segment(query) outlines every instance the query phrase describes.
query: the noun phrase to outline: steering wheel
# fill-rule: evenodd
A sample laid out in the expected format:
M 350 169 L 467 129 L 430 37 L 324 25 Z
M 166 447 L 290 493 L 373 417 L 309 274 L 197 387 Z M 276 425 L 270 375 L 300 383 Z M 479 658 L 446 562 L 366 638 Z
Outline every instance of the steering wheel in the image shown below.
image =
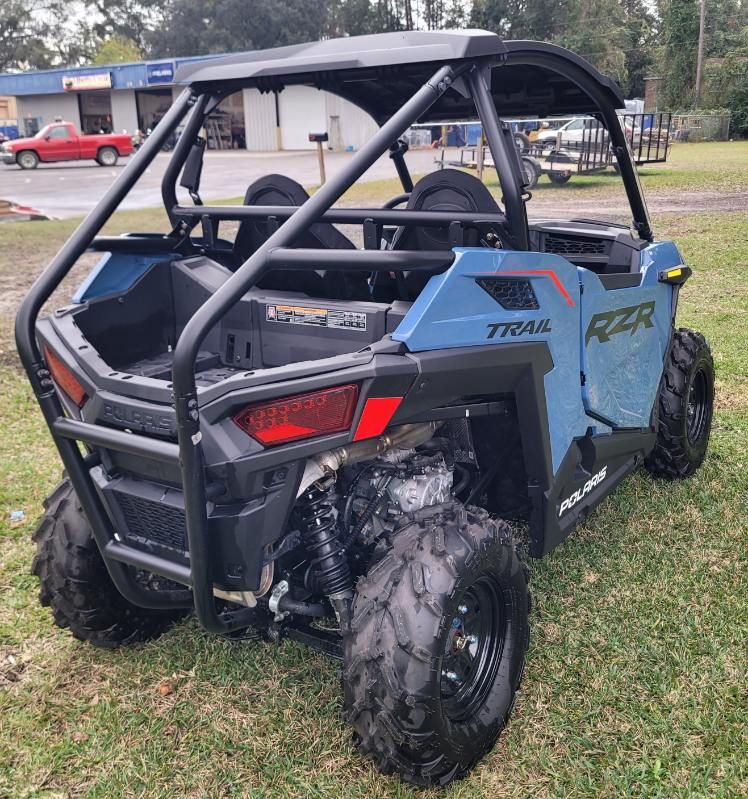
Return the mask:
M 392 198 L 383 204 L 382 209 L 393 209 L 399 205 L 405 203 L 409 200 L 410 196 L 410 192 L 402 193 Z

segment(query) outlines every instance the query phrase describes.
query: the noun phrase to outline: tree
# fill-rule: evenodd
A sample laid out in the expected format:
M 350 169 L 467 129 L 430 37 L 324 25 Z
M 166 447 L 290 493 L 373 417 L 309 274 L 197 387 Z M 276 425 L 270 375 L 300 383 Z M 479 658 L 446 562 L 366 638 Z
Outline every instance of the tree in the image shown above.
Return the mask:
M 748 136 L 748 24 L 737 33 L 735 46 L 726 52 L 721 62 L 708 68 L 705 75 L 705 81 L 710 105 L 728 108 L 731 112 L 731 130 L 733 134 Z
M 52 62 L 52 55 L 46 45 L 46 39 L 50 33 L 50 21 L 53 17 L 57 4 L 52 2 L 35 2 L 27 0 L 5 0 L 0 9 L 2 24 L 0 28 L 0 71 L 28 68 L 42 68 L 50 66 Z
M 644 79 L 651 70 L 654 60 L 654 54 L 657 38 L 657 20 L 649 5 L 641 0 L 624 0 L 625 21 L 624 26 L 626 80 L 625 89 L 627 97 L 644 97 Z
M 474 0 L 471 16 L 471 24 L 493 31 L 506 38 L 525 38 L 552 42 L 568 47 L 586 58 L 603 71 L 625 84 L 628 74 L 626 55 L 628 49 L 626 9 L 616 0 L 508 0 Z
M 116 34 L 101 42 L 91 63 L 98 65 L 133 62 L 138 61 L 142 59 L 142 53 L 134 41 L 118 34 Z
M 149 34 L 159 23 L 164 7 L 169 4 L 163 0 L 98 0 L 90 1 L 86 7 L 95 11 L 90 24 L 91 31 L 98 40 L 107 40 L 114 37 L 119 37 L 133 42 L 140 52 L 144 51 Z M 193 3 L 197 6 L 203 5 L 199 2 Z
M 272 0 L 203 0 L 199 4 L 192 0 L 170 0 L 161 7 L 159 21 L 147 36 L 148 50 L 152 57 L 197 55 L 209 53 L 237 52 L 291 44 L 322 38 L 328 27 L 327 0 L 285 0 L 282 7 Z
M 663 96 L 665 106 L 673 110 L 690 108 L 693 104 L 694 98 L 695 70 L 697 48 L 699 32 L 699 7 L 696 0 L 669 0 L 663 16 L 662 33 L 662 50 L 661 73 L 664 79 Z
M 492 31 L 505 38 L 519 38 L 523 35 L 525 3 L 521 0 L 474 0 L 472 7 L 470 18 L 472 26 Z

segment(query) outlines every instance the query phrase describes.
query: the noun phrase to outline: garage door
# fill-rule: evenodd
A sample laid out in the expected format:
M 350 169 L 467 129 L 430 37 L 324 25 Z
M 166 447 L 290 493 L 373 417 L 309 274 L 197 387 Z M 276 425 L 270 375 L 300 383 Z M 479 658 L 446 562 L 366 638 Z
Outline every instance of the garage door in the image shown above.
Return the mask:
M 282 145 L 284 150 L 313 149 L 316 145 L 308 141 L 308 133 L 313 132 L 324 132 L 327 126 L 324 93 L 316 89 L 303 86 L 290 86 L 279 93 L 279 105 L 282 141 Z

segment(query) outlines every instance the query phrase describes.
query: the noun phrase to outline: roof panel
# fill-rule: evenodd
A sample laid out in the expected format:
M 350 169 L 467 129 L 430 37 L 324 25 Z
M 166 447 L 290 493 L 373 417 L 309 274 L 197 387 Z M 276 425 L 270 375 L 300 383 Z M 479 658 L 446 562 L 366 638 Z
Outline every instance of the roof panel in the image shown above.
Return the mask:
M 177 72 L 176 81 L 182 83 L 212 82 L 218 80 L 240 80 L 273 76 L 283 77 L 323 71 L 342 71 L 421 63 L 441 63 L 490 56 L 499 56 L 507 51 L 503 42 L 496 34 L 479 30 L 462 30 L 458 31 L 406 31 L 333 39 L 236 54 L 207 63 L 182 68 Z
M 504 116 L 574 114 L 595 113 L 601 104 L 616 108 L 623 107 L 623 96 L 615 83 L 601 74 L 585 60 L 564 48 L 545 43 L 529 41 L 503 41 L 493 33 L 477 30 L 432 32 L 412 31 L 343 38 L 233 55 L 181 68 L 175 81 L 203 87 L 255 87 L 262 91 L 281 90 L 286 86 L 303 84 L 336 93 L 362 108 L 381 124 L 428 80 L 440 65 L 474 60 L 492 67 L 491 88 L 499 113 Z M 420 122 L 435 122 L 476 118 L 472 100 L 451 89 L 436 101 Z

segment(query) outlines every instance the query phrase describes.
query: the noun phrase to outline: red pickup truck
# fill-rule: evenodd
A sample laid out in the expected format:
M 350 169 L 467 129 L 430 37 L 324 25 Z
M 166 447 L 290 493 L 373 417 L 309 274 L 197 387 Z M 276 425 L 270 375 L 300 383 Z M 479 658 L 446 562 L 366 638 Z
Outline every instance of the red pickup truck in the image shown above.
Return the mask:
M 102 166 L 110 167 L 115 165 L 119 157 L 130 155 L 133 151 L 131 137 L 127 134 L 98 134 L 79 136 L 73 124 L 68 122 L 56 122 L 43 127 L 34 137 L 11 140 L 4 143 L 0 148 L 0 157 L 5 164 L 17 164 L 24 169 L 35 169 L 40 162 L 53 162 L 75 160 L 92 159 Z

